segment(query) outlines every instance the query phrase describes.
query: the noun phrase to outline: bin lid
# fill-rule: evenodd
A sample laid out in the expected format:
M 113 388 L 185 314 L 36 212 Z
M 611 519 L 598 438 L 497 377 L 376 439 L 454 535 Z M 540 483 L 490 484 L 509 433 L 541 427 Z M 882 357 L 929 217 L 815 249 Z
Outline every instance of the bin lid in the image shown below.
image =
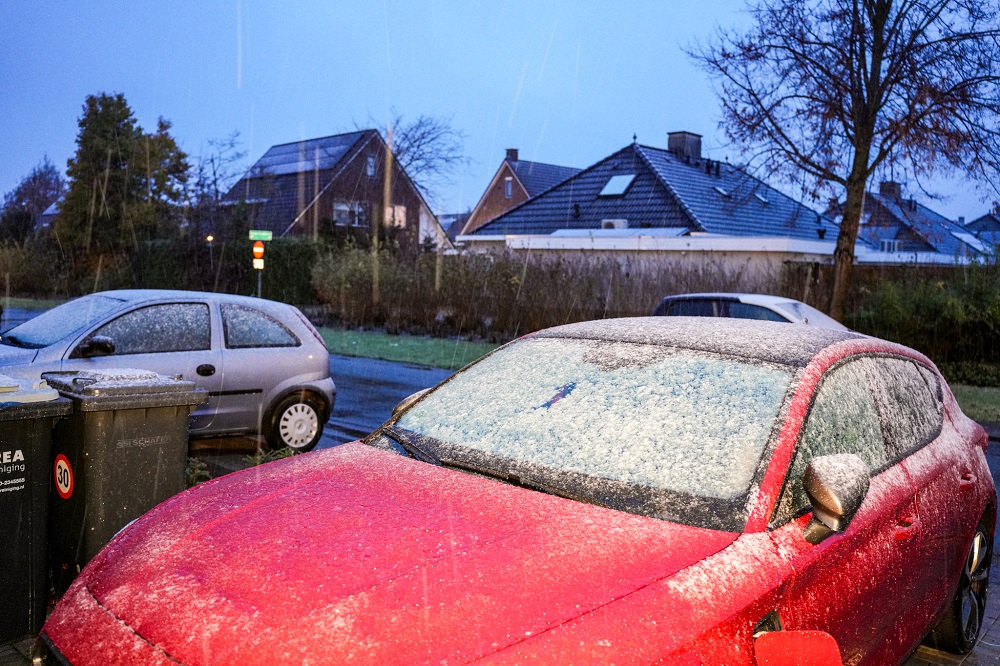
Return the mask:
M 43 378 L 49 381 L 54 388 L 63 393 L 68 393 L 83 397 L 116 396 L 186 392 L 194 391 L 195 383 L 173 378 L 152 371 L 132 368 L 111 368 L 109 369 L 67 372 L 53 372 L 43 373 Z
M 34 380 L 12 377 L 0 374 L 0 403 L 25 403 L 44 402 L 54 400 L 59 397 L 58 392 L 49 386 L 46 380 Z

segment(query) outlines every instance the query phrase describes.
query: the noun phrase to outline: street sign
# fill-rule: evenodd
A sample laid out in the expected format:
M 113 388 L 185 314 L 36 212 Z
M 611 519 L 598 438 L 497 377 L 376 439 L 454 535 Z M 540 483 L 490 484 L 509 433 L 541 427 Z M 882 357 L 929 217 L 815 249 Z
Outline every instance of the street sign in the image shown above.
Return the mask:
M 259 270 L 264 270 L 264 262 L 263 258 L 254 258 L 253 261 L 253 268 Z
M 249 232 L 249 240 L 262 241 L 270 241 L 273 239 L 273 235 L 272 231 L 268 230 L 252 230 L 252 228 Z
M 265 249 L 262 241 L 256 241 L 253 246 L 253 256 L 255 260 L 259 259 L 263 259 Z

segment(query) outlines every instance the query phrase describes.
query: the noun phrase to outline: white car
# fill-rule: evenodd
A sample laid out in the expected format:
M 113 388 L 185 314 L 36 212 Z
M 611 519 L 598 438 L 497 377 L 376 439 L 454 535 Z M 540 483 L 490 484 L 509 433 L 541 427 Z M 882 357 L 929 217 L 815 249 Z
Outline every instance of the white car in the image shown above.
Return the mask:
M 740 293 L 696 293 L 678 295 L 665 297 L 653 312 L 653 316 L 692 316 L 723 317 L 797 323 L 837 330 L 849 330 L 848 328 L 822 312 L 802 302 L 787 298 L 768 295 Z

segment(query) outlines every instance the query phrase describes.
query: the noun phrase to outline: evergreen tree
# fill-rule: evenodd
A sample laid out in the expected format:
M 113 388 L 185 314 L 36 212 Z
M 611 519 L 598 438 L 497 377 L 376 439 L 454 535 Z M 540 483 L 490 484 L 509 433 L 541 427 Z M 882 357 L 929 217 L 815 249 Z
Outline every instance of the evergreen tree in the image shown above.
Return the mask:
M 169 133 L 170 123 L 160 118 L 156 133 L 147 135 L 143 132 L 122 94 L 110 95 L 103 93 L 86 99 L 80 120 L 76 155 L 68 161 L 69 188 L 56 222 L 55 235 L 64 252 L 89 260 L 106 255 L 121 256 L 132 251 L 144 240 L 176 234 L 181 217 L 176 208 L 182 200 L 188 167 L 186 157 Z

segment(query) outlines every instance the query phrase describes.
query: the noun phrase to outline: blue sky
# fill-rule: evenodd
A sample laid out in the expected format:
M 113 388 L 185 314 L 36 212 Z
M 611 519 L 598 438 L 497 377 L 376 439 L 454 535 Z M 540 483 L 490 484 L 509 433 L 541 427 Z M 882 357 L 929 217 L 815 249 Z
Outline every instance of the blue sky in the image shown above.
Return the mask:
M 470 166 L 437 195 L 437 212 L 457 212 L 474 206 L 509 146 L 519 148 L 522 159 L 585 167 L 629 143 L 634 132 L 642 144 L 665 147 L 668 131 L 687 130 L 704 135 L 704 152 L 717 159 L 740 157 L 718 129 L 719 107 L 711 85 L 683 53 L 683 48 L 711 35 L 717 25 L 730 26 L 746 21 L 742 0 L 630 2 L 549 1 L 465 2 L 297 2 L 108 0 L 98 3 L 44 2 L 0 4 L 0 106 L 5 112 L 0 134 L 0 193 L 9 191 L 46 154 L 61 169 L 73 152 L 83 98 L 99 92 L 123 92 L 144 129 L 153 129 L 158 115 L 169 119 L 181 147 L 192 156 L 207 150 L 207 142 L 239 130 L 250 164 L 272 144 L 328 135 L 390 120 L 392 108 L 408 119 L 421 114 L 450 117 L 453 127 L 465 133 Z M 990 205 L 966 182 L 944 182 L 938 190 L 950 198 L 929 204 L 947 217 L 972 219 L 985 213 Z

